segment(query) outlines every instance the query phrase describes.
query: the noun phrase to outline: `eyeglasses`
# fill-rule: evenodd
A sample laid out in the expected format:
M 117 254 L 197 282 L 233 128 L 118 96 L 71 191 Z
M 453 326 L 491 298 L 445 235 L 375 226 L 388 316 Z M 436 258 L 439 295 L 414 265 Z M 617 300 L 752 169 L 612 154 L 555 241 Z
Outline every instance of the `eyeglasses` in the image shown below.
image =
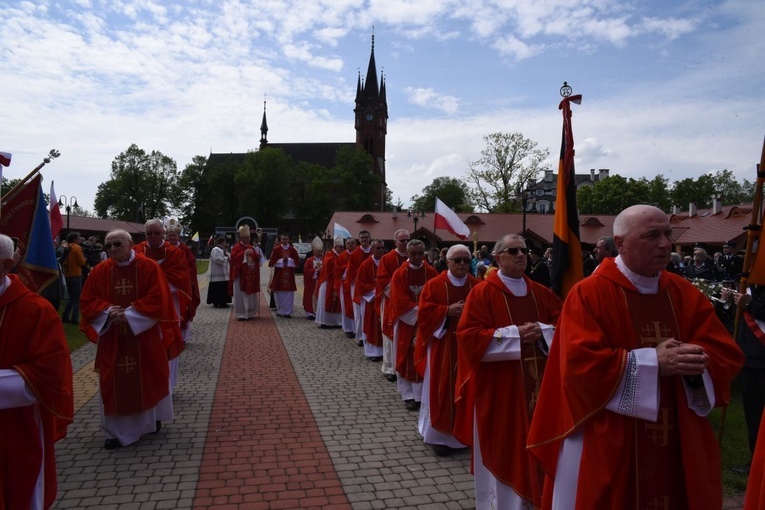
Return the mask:
M 466 257 L 467 258 L 455 258 L 449 259 L 452 261 L 456 263 L 460 263 L 469 264 L 471 261 L 471 259 Z
M 499 254 L 505 253 L 505 252 L 511 255 L 516 255 L 520 252 L 525 255 L 529 252 L 528 248 L 510 247 L 512 248 L 507 248 L 499 252 Z
M 117 248 L 121 247 L 123 243 L 122 241 L 115 241 L 111 243 L 107 243 L 103 245 L 104 250 L 110 250 L 112 247 Z
M 411 240 L 407 238 L 408 239 L 400 239 L 395 242 L 408 242 Z
M 424 252 L 412 252 L 408 254 L 411 256 L 424 256 Z

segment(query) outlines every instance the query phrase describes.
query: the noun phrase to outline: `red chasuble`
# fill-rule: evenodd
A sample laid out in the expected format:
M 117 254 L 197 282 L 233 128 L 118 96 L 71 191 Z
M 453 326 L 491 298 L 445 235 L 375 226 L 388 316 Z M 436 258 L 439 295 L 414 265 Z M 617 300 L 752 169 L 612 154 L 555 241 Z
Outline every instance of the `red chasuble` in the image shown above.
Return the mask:
M 145 240 L 143 242 L 133 246 L 134 251 L 144 254 L 148 258 L 158 263 L 167 282 L 173 285 L 177 290 L 177 296 L 181 315 L 188 309 L 191 303 L 191 280 L 189 274 L 189 266 L 181 250 L 171 245 L 166 240 L 157 248 L 151 248 Z M 170 341 L 166 340 L 168 347 L 168 356 L 171 360 L 179 356 L 185 347 L 179 326 L 171 334 Z M 183 319 L 182 315 L 179 319 Z
M 439 274 L 433 267 L 423 262 L 419 268 L 414 270 L 406 260 L 399 269 L 395 271 L 391 280 L 391 297 L 389 303 L 394 321 L 398 321 L 397 326 L 398 330 L 396 350 L 396 372 L 406 380 L 412 382 L 422 382 L 422 377 L 415 368 L 414 363 L 415 340 L 417 333 L 417 323 L 412 326 L 400 321 L 399 317 L 417 307 L 422 290 L 428 280 L 434 278 Z
M 369 257 L 360 265 L 355 283 L 354 292 L 354 302 L 360 305 L 364 295 L 374 291 L 376 288 L 376 280 L 378 268 L 373 257 Z M 366 342 L 370 344 L 378 347 L 382 346 L 382 337 L 381 324 L 376 309 L 374 300 L 366 303 L 364 313 L 362 329 L 366 338 Z
M 162 271 L 156 263 L 144 257 L 142 253 L 136 253 L 134 260 L 128 266 L 118 266 L 111 258 L 99 264 L 91 272 L 83 289 L 80 302 L 82 314 L 81 328 L 90 340 L 98 345 L 95 367 L 99 375 L 100 388 L 105 414 L 109 416 L 121 416 L 139 413 L 155 407 L 161 399 L 168 395 L 169 373 L 166 339 L 169 332 L 178 325 L 178 318 L 170 291 Z M 131 307 L 140 313 L 159 322 L 139 335 L 133 335 L 128 325 L 111 326 L 100 338 L 91 323 L 104 311 L 112 306 Z
M 661 469 L 637 453 L 645 447 L 645 438 L 668 443 L 675 457 L 672 461 L 679 468 L 686 508 L 720 508 L 722 504 L 720 455 L 717 440 L 707 420 L 689 409 L 681 376 L 660 377 L 661 395 L 659 421 L 654 423 L 615 413 L 604 408 L 617 390 L 626 366 L 628 352 L 651 341 L 663 341 L 669 335 L 682 342 L 700 345 L 709 357 L 708 372 L 714 384 L 716 406 L 727 406 L 731 381 L 743 363 L 743 355 L 717 317 L 707 298 L 683 278 L 665 271 L 659 275 L 659 294 L 635 299 L 636 289 L 618 269 L 613 259 L 605 259 L 598 271 L 575 286 L 568 295 L 551 350 L 546 372 L 528 440 L 530 453 L 538 458 L 548 477 L 545 483 L 544 508 L 551 504 L 552 482 L 562 441 L 576 430 L 582 430 L 583 440 L 576 508 L 613 508 L 640 509 L 665 502 L 665 494 L 651 494 L 650 483 L 639 484 L 648 475 L 646 469 Z
M 313 300 L 317 285 L 317 268 L 315 262 L 316 258 L 312 256 L 306 258 L 303 270 L 304 289 L 302 302 L 304 310 L 308 313 L 313 314 L 315 313 Z M 319 256 L 318 261 L 323 260 Z
M 351 252 L 345 250 L 339 254 L 335 263 L 334 274 L 334 288 L 338 295 L 343 295 L 343 305 L 345 308 L 345 316 L 349 318 L 353 318 L 352 298 L 350 295 L 350 283 L 348 279 L 343 279 L 343 276 L 347 274 L 348 265 Z M 341 293 L 341 287 L 344 293 Z
M 324 257 L 322 267 L 319 276 L 317 287 L 319 287 L 326 282 L 326 289 L 324 303 L 323 302 L 324 310 L 328 313 L 341 313 L 341 308 L 339 296 L 333 296 L 335 271 L 334 270 L 338 255 L 334 250 L 330 250 Z
M 291 244 L 285 249 L 282 245 L 278 245 L 273 248 L 269 262 L 269 267 L 274 267 L 274 272 L 269 288 L 272 291 L 283 291 L 288 292 L 297 290 L 295 278 L 295 267 L 275 267 L 277 261 L 284 258 L 285 254 L 294 261 L 296 267 L 299 263 L 299 255 L 296 249 Z
M 561 310 L 562 302 L 551 290 L 523 276 L 528 290 L 526 296 L 518 297 L 512 294 L 495 271 L 473 289 L 468 296 L 457 330 L 458 356 L 458 383 L 454 435 L 459 441 L 473 446 L 473 410 L 477 420 L 475 425 L 482 447 L 483 463 L 492 474 L 503 483 L 510 486 L 522 497 L 533 502 L 537 508 L 541 500 L 541 479 L 535 464 L 525 450 L 528 426 L 535 401 L 534 391 L 529 392 L 527 383 L 531 381 L 538 384 L 542 374 L 535 367 L 536 356 L 523 356 L 521 361 L 514 360 L 481 362 L 497 328 L 533 322 L 556 325 Z
M 376 313 L 380 316 L 383 303 L 385 303 L 384 312 L 384 316 L 381 320 L 383 334 L 389 338 L 393 339 L 393 319 L 389 304 L 389 300 L 385 295 L 385 289 L 390 283 L 394 273 L 408 258 L 407 254 L 400 255 L 397 251 L 393 250 L 382 256 L 378 267 L 375 300 Z
M 228 291 L 229 295 L 233 297 L 233 288 L 234 282 L 240 275 L 241 268 L 244 263 L 244 251 L 252 245 L 245 244 L 240 241 L 235 244 L 231 249 L 229 270 Z
M 197 274 L 196 259 L 191 249 L 185 243 L 179 243 L 176 247 L 182 251 L 188 264 L 191 289 L 190 287 L 191 294 L 190 301 L 185 311 L 183 309 L 181 315 L 181 320 L 184 324 L 193 320 L 197 309 L 201 301 Z
M 0 298 L 0 369 L 13 369 L 19 372 L 38 402 L 43 430 L 39 431 L 34 415 L 34 405 L 0 410 L 0 508 L 29 508 L 37 477 L 44 459 L 44 508 L 50 507 L 55 499 L 57 488 L 54 442 L 66 436 L 66 428 L 73 420 L 72 366 L 69 351 L 60 318 L 46 300 L 30 291 L 13 275 L 8 275 L 12 282 Z M 44 446 L 44 457 L 40 442 L 41 436 Z
M 260 292 L 260 261 L 261 255 L 254 247 L 248 246 L 245 250 L 242 256 L 243 262 L 239 266 L 238 273 L 240 290 L 246 294 L 252 294 Z
M 432 427 L 443 433 L 452 435 L 454 427 L 456 378 L 457 374 L 457 332 L 458 318 L 447 317 L 449 305 L 465 300 L 473 287 L 480 281 L 468 273 L 465 284 L 460 287 L 454 286 L 448 276 L 448 271 L 444 271 L 426 283 L 420 298 L 417 320 L 418 327 L 414 359 L 416 368 L 419 374 L 424 377 L 428 352 L 428 345 L 430 344 L 430 416 Z M 434 337 L 445 319 L 446 333 L 440 338 Z

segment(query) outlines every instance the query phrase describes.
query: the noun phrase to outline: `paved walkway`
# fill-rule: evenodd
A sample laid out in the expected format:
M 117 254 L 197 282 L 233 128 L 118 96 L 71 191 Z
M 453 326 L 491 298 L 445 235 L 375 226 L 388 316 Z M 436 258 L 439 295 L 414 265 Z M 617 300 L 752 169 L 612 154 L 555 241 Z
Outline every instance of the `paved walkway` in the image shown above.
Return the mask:
M 176 420 L 136 444 L 113 451 L 104 451 L 99 419 L 97 380 L 92 370 L 95 348 L 91 343 L 73 353 L 76 417 L 67 437 L 57 445 L 60 496 L 53 508 L 142 509 L 383 509 L 396 508 L 429 510 L 474 508 L 473 481 L 469 471 L 469 453 L 440 459 L 424 446 L 417 433 L 417 414 L 405 410 L 394 385 L 382 378 L 379 363 L 368 362 L 355 342 L 346 338 L 340 330 L 323 330 L 303 318 L 299 304 L 292 319 L 277 318 L 262 301 L 260 318 L 249 321 L 235 321 L 231 309 L 215 309 L 202 304 L 193 325 L 193 336 L 183 353 L 174 398 Z M 740 510 L 744 500 L 741 496 L 725 500 L 725 510 Z M 200 275 L 204 303 L 207 279 Z M 299 291 L 295 303 L 301 303 Z
M 440 459 L 424 446 L 417 433 L 417 414 L 405 410 L 394 385 L 382 377 L 379 364 L 366 361 L 360 348 L 338 330 L 323 330 L 303 318 L 299 292 L 293 319 L 278 318 L 262 302 L 260 318 L 249 321 L 234 321 L 232 311 L 201 305 L 193 325 L 193 336 L 182 356 L 174 397 L 175 421 L 130 446 L 106 452 L 99 424 L 99 400 L 92 365 L 96 349 L 91 343 L 74 352 L 76 418 L 66 438 L 58 443 L 59 498 L 53 508 L 143 509 L 196 508 L 287 509 L 310 508 L 363 510 L 397 508 L 432 510 L 474 508 L 473 482 L 469 470 L 469 453 Z M 204 303 L 206 294 L 206 279 L 200 275 Z

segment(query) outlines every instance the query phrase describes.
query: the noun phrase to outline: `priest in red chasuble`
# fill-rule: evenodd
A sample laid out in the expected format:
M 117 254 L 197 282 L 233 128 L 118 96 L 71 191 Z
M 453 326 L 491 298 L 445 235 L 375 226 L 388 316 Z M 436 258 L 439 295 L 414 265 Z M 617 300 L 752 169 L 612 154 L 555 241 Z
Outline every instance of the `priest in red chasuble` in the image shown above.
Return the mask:
M 374 304 L 377 271 L 385 250 L 384 241 L 377 239 L 370 243 L 372 256 L 365 259 L 360 265 L 354 286 L 354 304 L 362 325 L 361 339 L 364 343 L 364 354 L 370 361 L 377 362 L 382 361 L 383 354 L 381 325 Z
M 404 229 L 399 229 L 394 234 L 395 245 L 393 250 L 383 256 L 378 267 L 377 276 L 377 284 L 375 294 L 375 302 L 376 310 L 381 322 L 383 349 L 382 372 L 389 382 L 397 381 L 396 370 L 396 359 L 395 345 L 393 341 L 393 322 L 389 305 L 390 295 L 390 284 L 393 274 L 407 259 L 406 246 L 410 239 L 410 233 Z
M 170 363 L 170 373 L 171 389 L 175 386 L 178 370 L 180 355 L 184 348 L 184 340 L 181 330 L 181 322 L 184 312 L 190 305 L 192 298 L 191 282 L 189 274 L 189 267 L 183 252 L 164 240 L 165 231 L 163 222 L 159 219 L 152 219 L 145 222 L 145 241 L 134 245 L 133 249 L 159 264 L 170 290 L 179 320 L 179 326 L 171 339 L 165 339 L 169 345 L 168 356 Z
M 458 360 L 456 413 L 454 435 L 462 443 L 472 446 L 476 501 L 477 509 L 502 508 L 537 508 L 541 502 L 542 482 L 541 471 L 525 450 L 529 423 L 534 409 L 545 366 L 546 356 L 562 306 L 560 299 L 549 289 L 529 279 L 524 273 L 527 263 L 526 241 L 519 235 L 509 234 L 495 243 L 494 255 L 499 268 L 491 273 L 468 294 L 457 331 Z
M 315 320 L 316 315 L 315 308 L 315 296 L 317 292 L 317 283 L 322 265 L 323 255 L 323 241 L 317 236 L 311 241 L 312 256 L 306 258 L 303 269 L 303 294 L 302 303 L 307 319 L 311 320 Z
M 457 346 L 457 328 L 468 294 L 479 281 L 469 273 L 471 258 L 470 250 L 465 245 L 453 245 L 446 253 L 445 262 L 448 269 L 426 283 L 419 300 L 417 337 L 415 349 L 415 366 L 423 378 L 422 406 L 420 411 L 419 430 L 425 443 L 432 446 L 437 455 L 446 455 L 466 446 L 453 437 L 454 421 L 456 411 L 455 398 L 458 353 Z
M 235 316 L 240 320 L 247 320 L 259 316 L 260 302 L 260 270 L 264 257 L 259 247 L 251 245 L 251 231 L 248 225 L 244 225 L 239 228 L 239 241 L 232 247 L 230 261 L 229 291 L 233 299 Z
M 173 420 L 173 411 L 169 375 L 167 339 L 178 333 L 178 317 L 168 283 L 159 265 L 139 251 L 133 251 L 130 235 L 121 229 L 107 233 L 104 247 L 110 258 L 94 267 L 86 282 L 81 299 L 82 316 L 81 327 L 90 341 L 98 345 L 94 367 L 99 374 L 99 383 L 102 406 L 101 427 L 106 437 L 105 448 L 112 449 L 131 444 L 139 440 L 142 435 L 159 430 L 162 421 Z
M 368 230 L 363 230 L 359 232 L 359 244 L 351 254 L 349 259 L 347 273 L 346 284 L 349 289 L 350 302 L 354 324 L 354 335 L 359 341 L 359 345 L 363 345 L 363 335 L 362 331 L 363 319 L 363 315 L 359 310 L 359 306 L 354 297 L 356 280 L 360 266 L 372 254 L 371 243 L 371 236 Z
M 437 276 L 437 271 L 424 261 L 425 251 L 424 242 L 415 239 L 408 242 L 406 248 L 408 259 L 393 273 L 390 290 L 390 309 L 393 322 L 393 340 L 396 346 L 396 368 L 399 393 L 408 410 L 420 410 L 422 395 L 422 377 L 415 368 L 414 363 L 415 342 L 417 330 L 417 314 L 420 295 L 427 281 Z
M 10 271 L 14 265 L 14 247 L 11 238 L 0 234 L 0 456 L 3 466 L 0 470 L 0 508 L 14 509 L 49 508 L 56 497 L 57 485 L 54 442 L 65 436 L 67 427 L 73 420 L 73 385 L 71 360 L 61 320 L 56 311 L 44 298 L 28 290 Z
M 196 259 L 192 251 L 181 239 L 182 225 L 174 218 L 169 218 L 165 225 L 165 239 L 171 245 L 181 250 L 188 266 L 189 278 L 191 286 L 191 297 L 184 310 L 180 310 L 181 331 L 185 343 L 191 339 L 191 321 L 193 321 L 196 311 L 201 301 L 197 274 Z
M 350 256 L 357 246 L 356 239 L 349 238 L 345 240 L 345 250 L 339 254 L 335 264 L 335 275 L 334 279 L 335 289 L 338 293 L 341 306 L 341 321 L 343 331 L 348 338 L 355 338 L 355 331 L 353 317 L 352 296 L 350 292 L 350 282 L 348 278 L 348 273 Z
M 295 271 L 299 263 L 299 255 L 297 251 L 290 242 L 290 236 L 286 233 L 280 234 L 280 243 L 273 248 L 269 262 L 269 267 L 274 268 L 274 273 L 270 285 L 270 289 L 273 293 L 277 309 L 277 316 L 288 318 L 292 317 L 294 305 L 294 295 L 297 288 L 296 286 Z
M 324 256 L 317 283 L 318 290 L 317 295 L 316 316 L 315 323 L 321 328 L 330 328 L 342 326 L 341 308 L 339 292 L 335 287 L 335 266 L 338 257 L 343 251 L 344 239 L 339 236 L 334 239 L 334 244 L 333 249 L 327 252 Z
M 713 407 L 728 405 L 730 382 L 743 364 L 743 355 L 715 313 L 708 299 L 684 279 L 665 270 L 672 250 L 672 229 L 666 214 L 653 206 L 637 205 L 626 209 L 616 217 L 612 231 L 619 255 L 614 259 L 604 259 L 597 271 L 574 287 L 569 293 L 557 329 L 528 440 L 528 451 L 541 462 L 545 475 L 543 508 L 569 509 L 610 508 L 637 510 L 648 508 L 712 509 L 722 507 L 721 464 L 718 442 L 706 417 Z

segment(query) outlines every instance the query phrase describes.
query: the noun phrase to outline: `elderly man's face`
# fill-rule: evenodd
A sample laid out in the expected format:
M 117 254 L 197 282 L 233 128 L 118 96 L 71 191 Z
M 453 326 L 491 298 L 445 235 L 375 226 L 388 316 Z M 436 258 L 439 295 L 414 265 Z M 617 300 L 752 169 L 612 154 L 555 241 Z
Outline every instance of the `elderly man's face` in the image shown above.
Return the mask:
M 158 225 L 152 225 L 145 230 L 146 240 L 150 247 L 157 248 L 161 246 L 164 242 L 164 228 Z
M 706 255 L 703 251 L 699 250 L 695 250 L 693 256 L 694 262 L 698 265 L 700 265 L 704 263 L 706 259 Z
M 116 234 L 107 234 L 104 245 L 104 250 L 110 258 L 116 262 L 124 262 L 130 259 L 130 255 L 132 250 L 132 242 L 130 238 L 118 233 Z
M 500 253 L 495 255 L 495 259 L 503 274 L 510 277 L 515 278 L 521 277 L 527 266 L 527 255 L 528 251 L 524 240 L 520 239 L 510 239 L 504 246 Z
M 424 251 L 424 247 L 420 245 L 416 245 L 407 249 L 408 259 L 410 264 L 415 267 L 418 267 L 422 265 L 425 252 Z
M 470 268 L 471 257 L 468 249 L 464 250 L 456 250 L 446 261 L 448 269 L 453 276 L 457 278 L 464 278 Z
M 372 255 L 374 258 L 379 260 L 384 254 L 385 252 L 385 246 L 383 242 L 375 242 L 377 243 L 372 243 Z
M 395 248 L 400 252 L 405 252 L 407 243 L 410 241 L 410 236 L 406 233 L 401 233 L 396 239 L 396 244 Z
M 642 276 L 653 276 L 661 270 L 665 268 L 670 258 L 672 248 L 671 227 L 666 215 L 658 210 L 650 210 L 634 218 L 625 236 L 615 239 L 619 253 L 629 269 Z
M 179 234 L 175 232 L 167 232 L 165 236 L 166 240 L 171 244 L 175 245 L 179 244 L 180 238 Z
M 605 244 L 605 240 L 599 240 L 596 245 L 594 250 L 595 261 L 600 262 L 609 254 Z

